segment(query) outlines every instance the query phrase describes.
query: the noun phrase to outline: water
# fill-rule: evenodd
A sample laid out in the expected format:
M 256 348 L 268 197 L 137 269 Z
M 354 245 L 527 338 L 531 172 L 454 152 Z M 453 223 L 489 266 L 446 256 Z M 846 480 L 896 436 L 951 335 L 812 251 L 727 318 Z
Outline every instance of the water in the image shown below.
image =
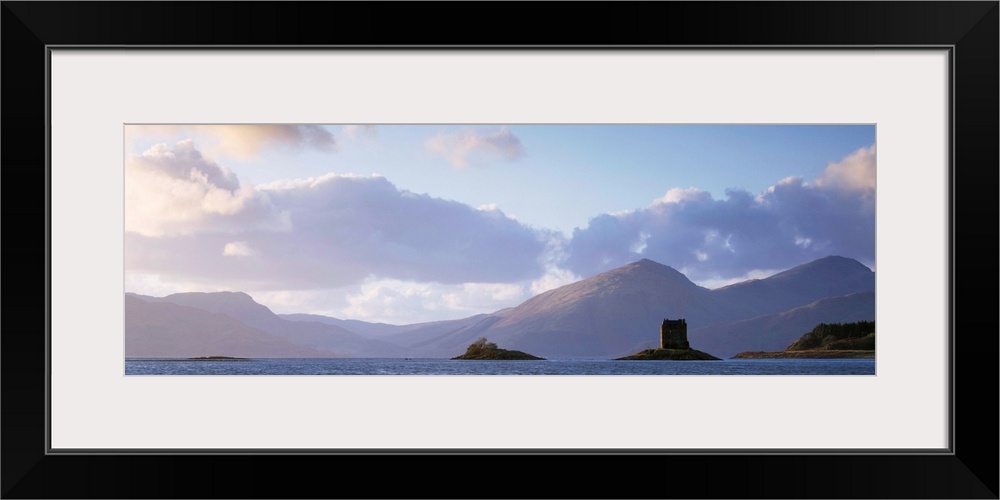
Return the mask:
M 377 358 L 309 358 L 303 359 L 254 359 L 238 361 L 195 361 L 179 359 L 125 359 L 125 375 L 875 375 L 875 359 L 748 359 L 709 361 L 619 361 L 607 359 L 553 359 L 541 361 L 517 361 Z

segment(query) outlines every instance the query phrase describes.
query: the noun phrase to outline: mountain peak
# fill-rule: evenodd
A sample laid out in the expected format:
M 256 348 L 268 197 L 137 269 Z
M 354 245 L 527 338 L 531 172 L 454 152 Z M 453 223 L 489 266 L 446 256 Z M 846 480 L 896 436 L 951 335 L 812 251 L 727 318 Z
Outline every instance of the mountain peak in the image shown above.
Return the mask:
M 564 287 L 568 289 L 579 290 L 586 289 L 593 290 L 602 289 L 607 290 L 616 289 L 657 288 L 668 285 L 679 289 L 708 291 L 689 280 L 684 274 L 669 266 L 647 259 L 641 259 L 604 272 Z
M 606 272 L 612 272 L 624 270 L 634 269 L 656 271 L 669 271 L 681 274 L 679 271 L 669 266 L 652 260 L 647 258 L 642 259 L 626 264 L 618 268 Z
M 242 317 L 248 314 L 263 317 L 273 316 L 269 308 L 257 302 L 249 295 L 243 292 L 222 291 L 220 292 L 188 292 L 172 294 L 162 298 L 161 301 L 169 302 L 181 305 L 191 306 L 213 312 L 223 312 L 231 315 L 236 313 Z
M 647 258 L 644 258 L 627 265 L 633 266 L 652 267 L 670 267 L 663 264 L 659 263 Z
M 828 297 L 839 296 L 854 292 L 875 291 L 875 272 L 855 259 L 839 256 L 828 256 L 792 268 L 764 279 L 744 281 L 714 290 L 714 294 L 755 310 L 760 314 L 772 314 Z
M 794 267 L 771 277 L 778 279 L 786 278 L 803 273 L 812 273 L 816 272 L 857 274 L 866 275 L 873 274 L 873 271 L 862 263 L 854 259 L 841 256 L 827 256 Z
M 255 302 L 252 297 L 244 292 L 234 291 L 219 291 L 217 292 L 184 292 L 172 294 L 166 297 L 190 297 L 213 298 L 216 300 L 224 300 L 250 302 Z

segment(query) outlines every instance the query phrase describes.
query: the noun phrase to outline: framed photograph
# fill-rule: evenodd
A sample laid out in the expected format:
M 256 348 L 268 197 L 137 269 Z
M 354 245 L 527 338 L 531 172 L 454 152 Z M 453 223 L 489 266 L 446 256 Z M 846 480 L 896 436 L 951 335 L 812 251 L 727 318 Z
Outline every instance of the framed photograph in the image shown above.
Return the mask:
M 44 185 L 45 203 L 8 197 L 7 215 L 24 215 L 25 233 L 46 229 L 34 248 L 46 272 L 7 305 L 45 318 L 42 328 L 9 327 L 4 338 L 4 496 L 298 497 L 312 485 L 259 478 L 240 485 L 248 458 L 264 467 L 336 466 L 344 474 L 437 461 L 463 489 L 484 481 L 482 455 L 524 474 L 506 474 L 489 496 L 521 496 L 519 483 L 537 481 L 559 496 L 856 497 L 910 496 L 997 498 L 997 481 L 995 432 L 973 422 L 996 422 L 996 405 L 968 391 L 995 394 L 996 336 L 974 334 L 995 323 L 958 304 L 961 269 L 982 275 L 981 252 L 993 263 L 996 182 L 997 164 L 997 3 L 656 3 L 670 14 L 654 27 L 645 5 L 616 9 L 650 40 L 623 33 L 614 46 L 569 27 L 566 43 L 512 44 L 484 33 L 442 45 L 425 33 L 413 44 L 373 35 L 416 15 L 417 6 L 336 5 L 335 25 L 367 17 L 376 23 L 315 39 L 281 33 L 319 33 L 317 3 L 116 4 L 4 2 L 5 130 L 8 186 Z M 370 486 L 344 478 L 346 496 L 448 496 L 439 486 L 415 487 L 416 471 L 394 484 Z M 570 486 L 542 473 L 564 463 L 594 480 Z M 687 478 L 677 491 L 663 489 L 664 470 Z M 88 481 L 52 481 L 82 467 L 91 472 Z M 583 4 L 579 15 L 605 19 L 608 12 Z M 696 33 L 686 20 L 717 19 Z M 30 255 L 16 237 L 8 255 Z
M 642 123 L 368 124 L 124 124 L 124 343 L 125 375 L 567 375 L 876 375 L 876 126 L 872 124 L 669 124 Z M 428 66 L 454 58 L 414 53 L 399 59 L 372 54 L 377 64 L 394 66 L 412 60 Z M 681 58 L 652 57 L 632 68 L 685 66 Z M 350 63 L 323 54 L 314 66 L 343 66 Z M 510 56 L 476 56 L 494 67 Z M 585 65 L 607 64 L 607 60 L 578 58 Z

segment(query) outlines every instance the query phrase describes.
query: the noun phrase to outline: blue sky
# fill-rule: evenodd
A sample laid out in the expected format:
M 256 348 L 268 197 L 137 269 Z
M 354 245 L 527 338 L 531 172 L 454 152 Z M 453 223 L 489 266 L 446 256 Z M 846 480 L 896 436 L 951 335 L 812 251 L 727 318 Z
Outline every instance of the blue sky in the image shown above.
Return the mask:
M 711 288 L 751 277 L 760 277 L 831 253 L 854 258 L 874 268 L 875 127 L 871 125 L 478 125 L 126 125 L 126 291 L 159 295 L 180 291 L 242 290 L 278 312 L 307 312 L 395 323 L 455 318 L 515 305 L 541 291 L 646 257 L 676 268 L 698 283 Z

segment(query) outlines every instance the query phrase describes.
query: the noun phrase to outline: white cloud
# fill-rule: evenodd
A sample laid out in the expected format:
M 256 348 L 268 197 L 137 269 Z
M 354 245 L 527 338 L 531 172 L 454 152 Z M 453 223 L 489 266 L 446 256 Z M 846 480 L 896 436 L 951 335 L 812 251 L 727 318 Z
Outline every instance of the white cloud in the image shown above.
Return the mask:
M 125 231 L 153 237 L 188 234 L 208 229 L 216 231 L 233 232 L 249 229 L 288 230 L 288 221 L 286 215 L 275 209 L 266 196 L 250 187 L 242 187 L 234 173 L 204 158 L 194 147 L 192 141 L 180 141 L 172 148 L 164 144 L 157 144 L 140 155 L 129 155 L 125 160 Z
M 168 295 L 193 290 L 182 283 L 168 281 L 163 279 L 161 275 L 150 273 L 134 273 L 126 272 L 124 275 L 124 288 L 126 292 L 131 292 L 160 297 Z
M 636 214 L 636 210 L 623 210 L 619 211 L 610 212 L 606 215 L 624 220 Z
M 475 207 L 399 189 L 383 177 L 331 173 L 306 179 L 288 179 L 257 186 L 242 185 L 230 169 L 203 156 L 190 140 L 170 146 L 158 143 L 140 155 L 127 156 L 125 181 L 126 281 L 143 290 L 183 291 L 242 290 L 283 306 L 289 312 L 311 311 L 334 316 L 402 323 L 461 317 L 516 305 L 531 296 L 645 257 L 676 267 L 700 284 L 713 288 L 752 277 L 763 277 L 791 263 L 832 254 L 854 257 L 874 268 L 874 147 L 862 149 L 829 166 L 812 184 L 795 176 L 782 179 L 759 195 L 737 190 L 718 200 L 695 187 L 671 189 L 644 209 L 597 215 L 569 240 L 519 223 L 494 203 Z M 442 154 L 459 167 L 513 159 L 523 154 L 519 141 L 504 128 L 489 140 L 466 131 L 442 142 Z M 286 146 L 304 147 L 300 139 L 275 139 Z
M 346 296 L 347 292 L 343 289 L 325 290 L 240 290 L 249 294 L 255 301 L 266 306 L 277 314 L 285 314 L 304 313 L 317 314 L 335 317 L 340 317 L 340 309 L 346 302 Z
M 266 148 L 277 147 L 331 151 L 338 147 L 333 135 L 325 127 L 318 125 L 254 124 L 202 125 L 194 125 L 129 125 L 125 127 L 126 143 L 131 143 L 139 138 L 148 136 L 167 137 L 176 139 L 197 136 L 205 139 L 204 149 L 212 152 L 214 156 L 226 156 L 239 159 L 253 158 Z
M 130 272 L 156 272 L 178 280 L 225 284 L 236 289 L 296 290 L 333 288 L 355 284 L 373 274 L 393 279 L 451 284 L 513 282 L 538 278 L 544 270 L 539 258 L 545 248 L 546 233 L 525 226 L 496 209 L 480 210 L 465 204 L 401 190 L 382 177 L 327 174 L 320 177 L 273 182 L 266 185 L 241 187 L 237 179 L 203 157 L 186 141 L 173 148 L 157 146 L 143 155 L 133 155 L 127 162 L 126 185 L 126 266 Z M 219 178 L 231 190 L 218 186 L 212 179 Z M 252 255 L 254 259 L 233 258 Z
M 876 180 L 876 148 L 874 144 L 868 148 L 861 148 L 839 162 L 831 163 L 827 166 L 823 173 L 816 181 L 817 186 L 846 190 L 874 193 Z
M 687 188 L 670 188 L 664 196 L 653 201 L 652 206 L 663 204 L 679 204 L 686 201 L 691 201 L 696 202 L 710 200 L 712 196 L 708 192 L 692 187 Z
M 647 247 L 647 242 L 651 235 L 649 232 L 640 232 L 638 239 L 630 248 L 630 252 L 637 254 L 642 254 Z
M 522 285 L 514 283 L 469 283 L 452 285 L 383 279 L 369 279 L 359 289 L 346 297 L 346 306 L 335 312 L 333 316 L 396 324 L 407 324 L 448 319 L 458 319 L 485 312 L 491 312 L 519 304 L 528 298 Z
M 722 279 L 720 278 L 711 278 L 694 281 L 697 285 L 710 289 L 714 289 L 750 280 L 757 280 L 766 278 L 785 270 L 786 269 L 771 269 L 769 270 L 752 270 L 742 275 Z M 686 274 L 690 270 L 681 268 L 681 272 Z
M 408 284 L 400 282 L 379 283 L 366 285 L 359 294 L 348 297 L 348 306 L 342 310 L 343 317 L 354 319 L 404 324 L 419 320 L 413 314 L 420 314 L 424 311 L 434 311 L 440 308 L 440 302 L 435 302 L 436 297 L 424 286 L 412 283 Z
M 546 273 L 540 278 L 531 282 L 530 287 L 531 294 L 535 295 L 563 286 L 579 281 L 580 277 L 565 269 L 554 266 L 550 266 L 546 268 Z
M 498 132 L 491 135 L 479 135 L 471 129 L 466 129 L 458 133 L 437 135 L 427 140 L 426 145 L 428 150 L 444 157 L 454 166 L 458 168 L 487 165 L 499 161 L 514 161 L 521 157 L 525 154 L 519 139 L 506 127 L 501 127 Z
M 450 310 L 463 312 L 471 315 L 479 311 L 493 311 L 519 304 L 528 298 L 522 285 L 518 283 L 469 283 L 463 284 L 442 296 L 444 302 Z
M 562 266 L 585 278 L 645 257 L 689 272 L 689 278 L 724 280 L 745 275 L 752 270 L 788 267 L 788 262 L 801 262 L 829 255 L 840 255 L 864 261 L 875 261 L 874 148 L 862 148 L 840 162 L 829 165 L 821 177 L 811 184 L 798 177 L 786 177 L 756 196 L 741 190 L 728 190 L 725 199 L 716 200 L 708 193 L 694 188 L 672 189 L 641 211 L 601 215 L 591 219 L 587 227 L 576 229 L 566 251 L 566 259 Z
M 229 256 L 242 257 L 253 256 L 257 254 L 257 252 L 250 248 L 245 242 L 238 241 L 228 243 L 224 246 L 223 253 L 224 256 Z
M 377 126 L 368 124 L 358 125 L 353 124 L 351 125 L 342 125 L 342 132 L 352 140 L 362 138 L 375 139 L 378 135 L 378 130 Z
M 545 269 L 544 275 L 532 281 L 528 287 L 532 296 L 581 280 L 579 276 L 561 266 L 561 262 L 565 261 L 568 241 L 561 233 L 553 232 L 548 234 L 548 238 L 541 260 Z

